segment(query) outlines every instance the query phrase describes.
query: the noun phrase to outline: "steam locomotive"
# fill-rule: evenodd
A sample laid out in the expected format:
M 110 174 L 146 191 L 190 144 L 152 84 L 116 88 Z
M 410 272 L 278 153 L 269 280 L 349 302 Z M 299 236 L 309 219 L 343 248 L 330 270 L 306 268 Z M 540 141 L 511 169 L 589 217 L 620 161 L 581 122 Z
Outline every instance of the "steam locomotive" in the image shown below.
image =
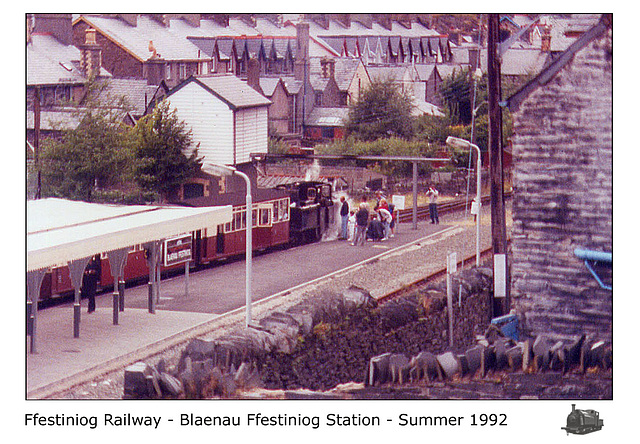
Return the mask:
M 254 251 L 265 251 L 275 247 L 285 247 L 289 245 L 318 241 L 333 222 L 333 213 L 332 188 L 329 183 L 320 181 L 301 181 L 296 183 L 279 186 L 275 188 L 255 190 L 252 212 L 252 238 Z M 244 195 L 230 195 L 219 196 L 216 202 L 200 198 L 186 200 L 182 203 L 189 206 L 232 205 L 232 217 L 231 221 L 213 228 L 206 228 L 190 233 L 190 242 L 184 240 L 185 236 L 181 236 L 181 244 L 191 244 L 191 266 L 198 267 L 214 262 L 244 254 L 246 237 L 247 215 Z M 45 276 L 40 290 L 40 301 L 49 300 L 58 296 L 73 294 L 73 288 L 67 264 L 51 268 Z M 129 253 L 124 269 L 124 281 L 129 282 L 145 279 L 148 275 L 147 253 L 142 245 L 133 245 Z M 100 288 L 111 287 L 113 283 L 107 256 L 102 253 L 98 266 L 98 284 Z M 163 273 L 184 269 L 184 265 L 165 265 L 160 268 Z
M 567 419 L 567 423 L 566 427 L 562 427 L 567 433 L 578 434 L 585 434 L 601 430 L 603 426 L 603 420 L 599 418 L 599 413 L 594 410 L 586 410 L 576 409 L 574 404 L 572 404 L 572 410 Z

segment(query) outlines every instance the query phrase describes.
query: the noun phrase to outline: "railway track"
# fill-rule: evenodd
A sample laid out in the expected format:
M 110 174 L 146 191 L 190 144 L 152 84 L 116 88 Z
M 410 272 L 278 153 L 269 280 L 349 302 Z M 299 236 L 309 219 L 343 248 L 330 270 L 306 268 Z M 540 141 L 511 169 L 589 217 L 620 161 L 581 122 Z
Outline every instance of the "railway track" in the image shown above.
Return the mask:
M 471 201 L 467 201 L 462 199 L 457 199 L 455 200 L 449 201 L 438 204 L 438 214 L 441 215 L 465 210 L 466 207 L 471 205 Z M 398 211 L 398 221 L 402 223 L 411 222 L 413 217 L 413 208 L 403 209 Z M 418 206 L 417 211 L 417 220 L 423 220 L 429 218 L 429 210 L 428 206 Z M 482 205 L 486 204 L 490 202 L 490 195 L 486 195 L 482 197 Z M 505 193 L 505 197 L 511 197 L 511 192 Z
M 377 299 L 379 303 L 384 303 L 394 299 L 400 297 L 410 294 L 418 290 L 425 288 L 431 284 L 440 280 L 446 277 L 446 267 L 442 267 L 442 268 L 434 272 L 428 276 L 396 291 L 385 295 Z M 475 267 L 475 255 L 458 262 L 458 269 L 464 268 L 465 269 Z M 492 248 L 488 248 L 480 252 L 481 257 L 481 261 L 491 258 Z

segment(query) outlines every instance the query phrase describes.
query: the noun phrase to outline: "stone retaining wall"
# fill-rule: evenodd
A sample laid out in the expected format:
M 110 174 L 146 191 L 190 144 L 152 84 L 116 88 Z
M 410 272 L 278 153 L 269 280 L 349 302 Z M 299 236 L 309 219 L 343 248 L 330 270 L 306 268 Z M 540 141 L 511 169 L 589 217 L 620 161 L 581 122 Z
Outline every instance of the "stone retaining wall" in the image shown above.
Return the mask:
M 475 269 L 458 272 L 453 280 L 461 300 L 454 302 L 454 348 L 448 346 L 445 290 L 441 284 L 381 305 L 368 292 L 353 286 L 340 293 L 322 292 L 281 312 L 272 312 L 259 320 L 259 324 L 250 328 L 240 327 L 215 340 L 194 339 L 183 350 L 178 365 L 170 369 L 162 360 L 155 365 L 139 362 L 125 369 L 124 398 L 238 398 L 251 397 L 270 398 L 361 398 L 464 397 L 470 399 L 492 397 L 512 397 L 519 378 L 531 378 L 529 389 L 519 391 L 521 397 L 560 397 L 577 392 L 591 392 L 572 381 L 595 371 L 604 375 L 605 389 L 599 388 L 596 393 L 610 394 L 611 349 L 607 343 L 582 336 L 569 343 L 542 336 L 517 343 L 503 336 L 496 327 L 489 326 L 488 312 L 491 281 L 490 269 Z M 321 380 L 328 374 L 345 375 L 343 380 L 327 379 L 323 386 Z M 602 377 L 592 378 L 602 384 Z

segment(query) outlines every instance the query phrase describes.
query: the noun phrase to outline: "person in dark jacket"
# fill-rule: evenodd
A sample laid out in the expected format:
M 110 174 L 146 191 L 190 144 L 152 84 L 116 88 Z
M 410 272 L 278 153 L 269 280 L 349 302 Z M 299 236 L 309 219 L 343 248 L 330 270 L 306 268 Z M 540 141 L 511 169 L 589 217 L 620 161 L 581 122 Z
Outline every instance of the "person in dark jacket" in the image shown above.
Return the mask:
M 380 220 L 375 212 L 372 216 L 371 220 L 367 229 L 367 239 L 370 239 L 374 241 L 380 241 L 384 239 L 385 235 L 385 229 L 384 225 Z
M 82 281 L 81 290 L 81 298 L 88 298 L 88 313 L 94 312 L 96 308 L 96 304 L 95 297 L 97 288 L 97 284 L 100 278 L 101 270 L 100 255 L 96 255 L 91 260 L 85 269 Z
M 355 213 L 356 221 L 356 229 L 354 241 L 352 245 L 356 246 L 360 244 L 364 246 L 366 239 L 366 233 L 369 220 L 369 215 L 368 204 L 364 201 L 360 203 L 359 210 Z
M 341 223 L 341 233 L 339 238 L 344 240 L 348 239 L 348 223 L 350 211 L 349 210 L 349 205 L 345 197 L 341 195 L 340 200 L 342 204 L 340 209 Z

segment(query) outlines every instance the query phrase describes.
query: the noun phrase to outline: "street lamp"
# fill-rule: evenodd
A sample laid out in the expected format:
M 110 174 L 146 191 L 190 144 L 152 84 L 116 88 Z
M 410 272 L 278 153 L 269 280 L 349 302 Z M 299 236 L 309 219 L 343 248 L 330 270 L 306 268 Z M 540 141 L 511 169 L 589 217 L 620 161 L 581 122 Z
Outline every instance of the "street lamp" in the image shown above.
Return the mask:
M 251 185 L 250 178 L 244 173 L 233 167 L 205 162 L 202 166 L 202 170 L 209 174 L 217 176 L 230 176 L 235 174 L 243 178 L 246 184 L 246 262 L 245 291 L 246 307 L 246 325 L 248 328 L 251 324 L 252 286 L 252 205 Z
M 477 153 L 477 162 L 476 166 L 477 172 L 476 196 L 475 200 L 476 212 L 476 266 L 480 267 L 480 227 L 481 205 L 481 155 L 480 148 L 476 145 L 466 140 L 460 138 L 449 136 L 446 140 L 446 144 L 454 148 L 463 149 L 475 149 Z

